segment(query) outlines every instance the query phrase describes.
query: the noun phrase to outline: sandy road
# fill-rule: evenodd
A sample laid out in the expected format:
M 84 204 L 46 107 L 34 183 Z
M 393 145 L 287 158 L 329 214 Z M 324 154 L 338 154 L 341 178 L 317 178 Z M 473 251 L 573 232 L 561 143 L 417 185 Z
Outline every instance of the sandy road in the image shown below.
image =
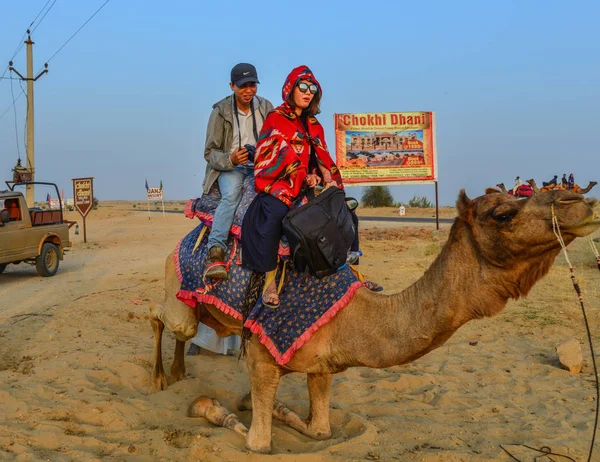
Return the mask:
M 56 275 L 50 278 L 38 277 L 34 267 L 26 264 L 10 265 L 0 277 L 0 324 L 28 313 L 39 313 L 59 306 L 63 306 L 89 294 L 149 283 L 149 274 L 157 287 L 151 288 L 159 293 L 163 286 L 162 280 L 156 281 L 165 258 L 179 240 L 195 223 L 180 216 L 154 216 L 149 221 L 146 215 L 129 213 L 125 216 L 112 217 L 109 211 L 101 213 L 92 213 L 88 218 L 88 243 L 84 245 L 82 233 L 78 236 L 71 234 L 73 246 L 66 254 Z

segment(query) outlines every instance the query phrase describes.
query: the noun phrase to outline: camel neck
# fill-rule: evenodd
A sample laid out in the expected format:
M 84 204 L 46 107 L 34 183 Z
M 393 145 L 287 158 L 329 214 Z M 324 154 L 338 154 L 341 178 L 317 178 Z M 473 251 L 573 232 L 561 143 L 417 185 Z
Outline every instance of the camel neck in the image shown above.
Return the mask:
M 357 293 L 356 313 L 354 307 L 342 313 L 346 322 L 339 324 L 340 329 L 350 329 L 346 323 L 352 323 L 352 331 L 361 330 L 360 336 L 364 345 L 362 349 L 348 348 L 360 352 L 354 365 L 373 367 L 388 367 L 411 362 L 445 343 L 457 329 L 469 321 L 498 313 L 504 308 L 509 297 L 504 291 L 498 291 L 493 281 L 497 278 L 490 277 L 468 239 L 468 233 L 460 233 L 454 229 L 440 254 L 421 278 L 401 293 L 385 296 L 362 290 Z M 352 343 L 357 339 L 344 339 L 344 343 Z M 463 226 L 459 222 L 453 226 Z

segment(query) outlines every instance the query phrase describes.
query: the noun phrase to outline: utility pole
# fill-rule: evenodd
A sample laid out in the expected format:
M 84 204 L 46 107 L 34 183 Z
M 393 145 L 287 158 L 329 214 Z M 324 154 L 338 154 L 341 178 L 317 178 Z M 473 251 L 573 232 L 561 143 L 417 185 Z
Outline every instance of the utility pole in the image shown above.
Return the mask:
M 38 80 L 42 75 L 48 72 L 48 64 L 45 62 L 45 69 L 38 75 L 34 79 L 33 74 L 33 42 L 30 36 L 30 29 L 27 30 L 28 38 L 24 43 L 27 45 L 27 77 L 23 77 L 17 70 L 12 67 L 13 63 L 11 60 L 9 63 L 9 69 L 17 74 L 22 80 L 27 82 L 27 135 L 26 158 L 26 167 L 31 173 L 32 181 L 35 181 L 35 165 L 34 161 L 35 157 L 34 144 L 34 82 Z M 26 185 L 26 198 L 30 208 L 34 203 L 34 184 Z

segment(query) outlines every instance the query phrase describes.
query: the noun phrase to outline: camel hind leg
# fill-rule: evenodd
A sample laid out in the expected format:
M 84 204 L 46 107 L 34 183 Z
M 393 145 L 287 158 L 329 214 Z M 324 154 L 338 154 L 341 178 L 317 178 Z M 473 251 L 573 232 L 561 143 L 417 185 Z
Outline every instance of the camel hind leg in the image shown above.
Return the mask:
M 332 378 L 332 374 L 307 374 L 307 379 L 310 401 L 310 409 L 308 419 L 303 419 L 283 404 L 276 402 L 273 411 L 273 417 L 278 420 L 288 425 L 303 434 L 311 438 L 319 440 L 328 439 L 331 435 L 331 431 L 329 417 L 329 407 Z
M 164 328 L 164 324 L 159 318 L 151 318 L 151 323 L 154 334 L 154 360 L 151 378 L 151 387 L 150 392 L 160 391 L 165 389 L 168 387 L 168 383 L 166 375 L 164 371 L 162 359 L 162 351 L 161 347 L 162 339 L 162 335 Z
M 166 259 L 165 270 L 165 299 L 164 306 L 154 302 L 150 303 L 151 322 L 154 333 L 154 362 L 152 372 L 152 390 L 163 390 L 167 388 L 168 384 L 164 370 L 162 360 L 161 340 L 164 327 L 174 334 L 176 338 L 175 352 L 171 372 L 175 381 L 182 379 L 185 375 L 184 349 L 186 341 L 196 335 L 198 323 L 195 310 L 177 299 L 177 294 L 180 288 L 180 284 L 177 275 L 172 252 Z
M 185 353 L 185 342 L 178 339 L 176 341 L 174 356 L 173 361 L 171 368 L 171 375 L 174 381 L 179 381 L 185 377 L 185 363 L 184 359 Z

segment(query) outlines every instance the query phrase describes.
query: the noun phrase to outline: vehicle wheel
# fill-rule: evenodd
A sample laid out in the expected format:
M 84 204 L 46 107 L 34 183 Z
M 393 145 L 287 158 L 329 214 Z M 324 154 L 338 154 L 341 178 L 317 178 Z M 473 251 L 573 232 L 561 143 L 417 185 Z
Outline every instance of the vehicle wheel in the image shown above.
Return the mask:
M 7 264 L 0 264 L 0 273 L 1 275 L 7 266 Z
M 55 275 L 58 269 L 59 265 L 59 251 L 56 245 L 51 243 L 44 243 L 42 249 L 41 253 L 36 259 L 36 268 L 39 275 L 43 277 L 49 277 Z

